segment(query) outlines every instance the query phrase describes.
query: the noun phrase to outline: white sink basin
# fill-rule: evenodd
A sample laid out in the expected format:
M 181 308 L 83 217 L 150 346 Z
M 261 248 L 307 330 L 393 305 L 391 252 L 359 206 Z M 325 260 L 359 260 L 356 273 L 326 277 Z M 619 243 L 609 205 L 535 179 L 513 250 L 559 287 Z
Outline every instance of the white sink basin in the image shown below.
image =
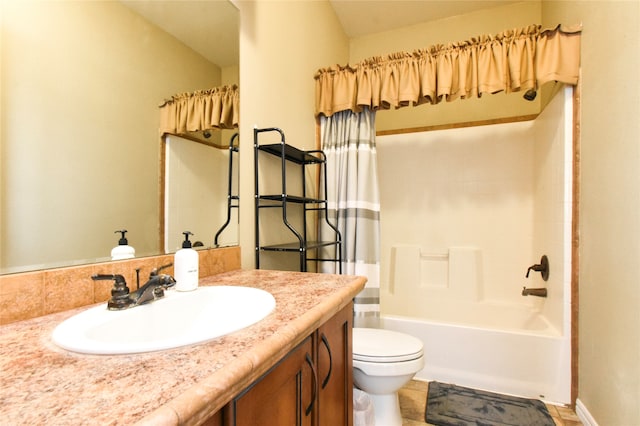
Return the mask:
M 53 343 L 70 351 L 91 354 L 128 354 L 163 350 L 208 341 L 244 328 L 263 319 L 275 308 L 275 300 L 271 294 L 263 290 L 249 287 L 225 286 L 200 287 L 192 292 L 165 291 L 165 298 L 147 304 L 120 311 L 109 311 L 104 305 L 86 310 L 66 320 L 57 326 L 52 335 Z

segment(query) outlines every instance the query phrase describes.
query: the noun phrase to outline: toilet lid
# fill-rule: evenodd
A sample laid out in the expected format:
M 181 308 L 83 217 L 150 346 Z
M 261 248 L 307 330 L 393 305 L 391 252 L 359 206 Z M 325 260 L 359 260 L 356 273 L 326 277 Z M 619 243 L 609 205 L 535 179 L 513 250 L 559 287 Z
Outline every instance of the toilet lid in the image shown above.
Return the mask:
M 389 330 L 365 328 L 353 328 L 353 356 L 354 360 L 377 362 L 396 362 L 413 360 L 423 356 L 423 343 L 418 339 L 409 335 Z

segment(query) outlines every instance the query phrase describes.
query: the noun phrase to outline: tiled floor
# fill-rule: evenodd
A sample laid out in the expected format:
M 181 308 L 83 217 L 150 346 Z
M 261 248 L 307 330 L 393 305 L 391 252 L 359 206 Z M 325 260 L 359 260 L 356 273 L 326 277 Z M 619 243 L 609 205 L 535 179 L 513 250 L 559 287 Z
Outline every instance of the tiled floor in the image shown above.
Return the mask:
M 399 398 L 403 420 L 403 426 L 425 426 L 425 413 L 427 396 L 428 382 L 413 380 L 399 391 Z M 547 404 L 547 407 L 557 426 L 581 426 L 582 424 L 576 414 L 569 408 Z

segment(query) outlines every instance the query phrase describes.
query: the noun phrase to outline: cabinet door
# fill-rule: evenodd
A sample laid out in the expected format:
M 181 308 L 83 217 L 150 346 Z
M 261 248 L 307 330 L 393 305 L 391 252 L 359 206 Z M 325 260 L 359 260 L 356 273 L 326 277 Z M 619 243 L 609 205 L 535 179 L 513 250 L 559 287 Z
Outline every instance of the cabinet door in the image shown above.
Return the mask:
M 261 378 L 238 396 L 230 404 L 230 424 L 240 426 L 258 426 L 262 425 L 277 426 L 312 426 L 312 416 L 317 404 L 316 400 L 318 387 L 316 367 L 314 363 L 312 338 L 310 336 Z
M 353 420 L 352 334 L 353 305 L 351 303 L 318 329 L 317 335 L 318 378 L 320 386 L 318 406 L 318 426 L 352 426 Z
M 202 423 L 202 426 L 223 426 L 222 410 L 220 410 L 207 419 Z

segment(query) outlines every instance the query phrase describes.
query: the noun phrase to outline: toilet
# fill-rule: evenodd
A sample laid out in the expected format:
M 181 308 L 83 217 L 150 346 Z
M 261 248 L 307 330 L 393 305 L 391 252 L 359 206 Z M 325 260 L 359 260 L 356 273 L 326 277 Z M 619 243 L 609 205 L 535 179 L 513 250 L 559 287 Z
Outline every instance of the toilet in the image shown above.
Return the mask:
M 369 395 L 373 403 L 375 422 L 376 426 L 402 426 L 402 420 L 397 393 L 399 389 L 411 380 L 415 374 L 424 367 L 423 345 L 420 340 L 410 335 L 388 330 L 356 327 L 353 331 L 353 372 L 355 386 Z

